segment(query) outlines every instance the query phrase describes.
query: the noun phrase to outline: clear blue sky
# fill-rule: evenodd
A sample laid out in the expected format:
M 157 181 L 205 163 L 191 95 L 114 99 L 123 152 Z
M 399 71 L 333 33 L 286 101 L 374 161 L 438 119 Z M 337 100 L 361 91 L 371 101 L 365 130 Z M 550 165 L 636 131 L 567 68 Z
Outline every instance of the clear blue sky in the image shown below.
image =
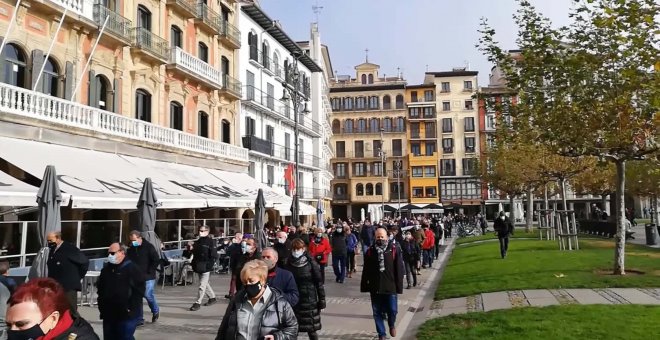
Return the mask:
M 395 76 L 397 67 L 401 68 L 409 84 L 421 83 L 428 64 L 428 71 L 445 71 L 455 67 L 462 67 L 469 63 L 471 70 L 479 71 L 479 85 L 486 85 L 491 65 L 476 47 L 479 36 L 478 31 L 480 19 L 485 16 L 496 30 L 498 39 L 506 49 L 516 48 L 515 43 L 517 32 L 512 16 L 518 6 L 514 0 L 260 0 L 261 6 L 273 20 L 279 20 L 291 38 L 297 41 L 308 40 L 310 23 L 316 20 L 312 7 L 318 3 L 322 7 L 319 22 L 322 42 L 329 47 L 333 66 L 339 74 L 354 74 L 353 67 L 365 61 L 365 49 L 369 48 L 369 61 L 381 65 L 381 74 Z M 571 0 L 531 0 L 534 5 L 557 26 L 568 24 Z

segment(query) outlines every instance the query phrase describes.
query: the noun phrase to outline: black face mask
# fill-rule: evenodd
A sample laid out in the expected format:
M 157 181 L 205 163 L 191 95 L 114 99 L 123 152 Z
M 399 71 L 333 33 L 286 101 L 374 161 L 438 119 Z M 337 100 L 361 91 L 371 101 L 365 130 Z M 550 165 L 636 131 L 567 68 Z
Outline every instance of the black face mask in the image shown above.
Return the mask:
M 378 246 L 382 246 L 381 247 L 386 244 L 387 240 L 377 239 L 376 241 L 376 245 Z
M 47 242 L 47 246 L 52 249 L 52 248 L 56 248 L 57 244 L 54 242 Z
M 244 285 L 248 298 L 253 298 L 255 297 L 261 292 L 262 288 L 261 282 L 257 282 L 257 283 L 250 284 L 246 284 Z
M 7 330 L 8 340 L 34 340 L 45 335 L 43 331 L 40 327 L 40 323 L 39 323 L 28 329 L 22 330 Z

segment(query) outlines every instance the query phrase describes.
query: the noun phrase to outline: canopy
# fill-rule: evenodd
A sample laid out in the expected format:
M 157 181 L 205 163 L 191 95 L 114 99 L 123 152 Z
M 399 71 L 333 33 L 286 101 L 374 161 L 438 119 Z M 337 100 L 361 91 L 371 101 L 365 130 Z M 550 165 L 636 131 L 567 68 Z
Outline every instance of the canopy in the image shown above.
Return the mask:
M 37 206 L 37 202 L 36 199 L 38 188 L 34 186 L 25 183 L 1 171 L 0 172 L 0 206 L 19 206 L 23 207 L 28 206 Z M 62 194 L 62 205 L 68 205 L 70 195 Z

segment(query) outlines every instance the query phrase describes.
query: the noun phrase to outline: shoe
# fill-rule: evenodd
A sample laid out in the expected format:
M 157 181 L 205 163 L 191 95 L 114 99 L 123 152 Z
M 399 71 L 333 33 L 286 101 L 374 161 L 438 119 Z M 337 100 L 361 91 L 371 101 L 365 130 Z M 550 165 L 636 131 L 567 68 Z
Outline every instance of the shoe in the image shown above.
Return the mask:
M 392 337 L 396 337 L 396 328 L 394 327 L 390 327 L 389 330 L 389 332 Z
M 232 299 L 233 297 L 233 295 L 231 294 L 226 294 L 224 297 L 227 299 Z
M 152 323 L 154 323 L 158 320 L 159 316 L 159 312 L 155 313 L 154 313 L 152 317 Z
M 416 287 L 417 286 L 417 282 L 414 282 L 413 285 L 413 287 Z
M 145 323 L 143 319 L 141 322 L 140 320 L 137 324 L 137 328 L 138 327 L 144 326 Z
M 388 338 L 385 336 L 379 336 L 379 340 L 385 340 Z
M 195 311 L 199 310 L 201 306 L 199 305 L 201 304 L 195 303 L 189 308 L 189 311 Z
M 406 288 L 407 289 L 411 289 L 412 285 L 411 287 L 411 284 L 408 284 Z
M 336 283 L 339 283 L 340 281 L 340 279 L 338 278 L 336 278 Z
M 216 298 L 211 298 L 203 305 L 206 306 L 210 306 L 216 303 L 217 303 L 217 302 Z
M 343 278 L 342 280 L 339 280 L 340 285 L 341 284 L 345 283 L 344 282 Z
M 352 278 L 352 276 L 350 272 L 347 277 L 350 278 Z

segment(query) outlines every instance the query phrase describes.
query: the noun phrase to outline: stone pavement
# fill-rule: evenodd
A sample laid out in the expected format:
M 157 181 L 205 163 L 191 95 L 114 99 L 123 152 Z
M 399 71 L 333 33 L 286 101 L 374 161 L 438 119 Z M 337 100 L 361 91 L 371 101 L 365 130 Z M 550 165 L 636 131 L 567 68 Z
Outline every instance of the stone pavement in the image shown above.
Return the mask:
M 219 303 L 209 307 L 202 306 L 201 310 L 194 312 L 187 311 L 196 296 L 198 286 L 176 287 L 166 286 L 163 290 L 160 286 L 156 288 L 156 298 L 160 307 L 161 318 L 154 324 L 150 323 L 151 315 L 148 306 L 144 304 L 146 324 L 138 329 L 135 336 L 137 340 L 155 340 L 178 339 L 195 340 L 214 339 L 229 300 L 223 299 L 229 288 L 229 275 L 221 274 L 211 276 L 212 287 L 218 296 Z M 326 268 L 326 285 L 327 307 L 322 313 L 323 328 L 319 333 L 320 339 L 352 339 L 356 340 L 377 339 L 369 296 L 359 291 L 362 257 L 358 255 L 356 259 L 358 273 L 353 274 L 353 278 L 347 278 L 344 284 L 337 284 L 331 267 Z M 414 338 L 414 333 L 405 331 L 413 317 L 423 321 L 424 317 L 419 312 L 423 311 L 427 293 L 434 291 L 437 284 L 440 261 L 437 261 L 433 269 L 422 269 L 422 275 L 418 279 L 418 286 L 411 289 L 404 289 L 404 294 L 399 295 L 399 311 L 397 321 L 397 330 L 400 338 Z M 102 324 L 96 307 L 84 306 L 79 308 L 81 315 L 93 325 L 98 335 L 102 336 Z M 300 334 L 299 339 L 307 339 L 306 334 Z M 446 261 L 448 257 L 445 253 L 442 259 Z

